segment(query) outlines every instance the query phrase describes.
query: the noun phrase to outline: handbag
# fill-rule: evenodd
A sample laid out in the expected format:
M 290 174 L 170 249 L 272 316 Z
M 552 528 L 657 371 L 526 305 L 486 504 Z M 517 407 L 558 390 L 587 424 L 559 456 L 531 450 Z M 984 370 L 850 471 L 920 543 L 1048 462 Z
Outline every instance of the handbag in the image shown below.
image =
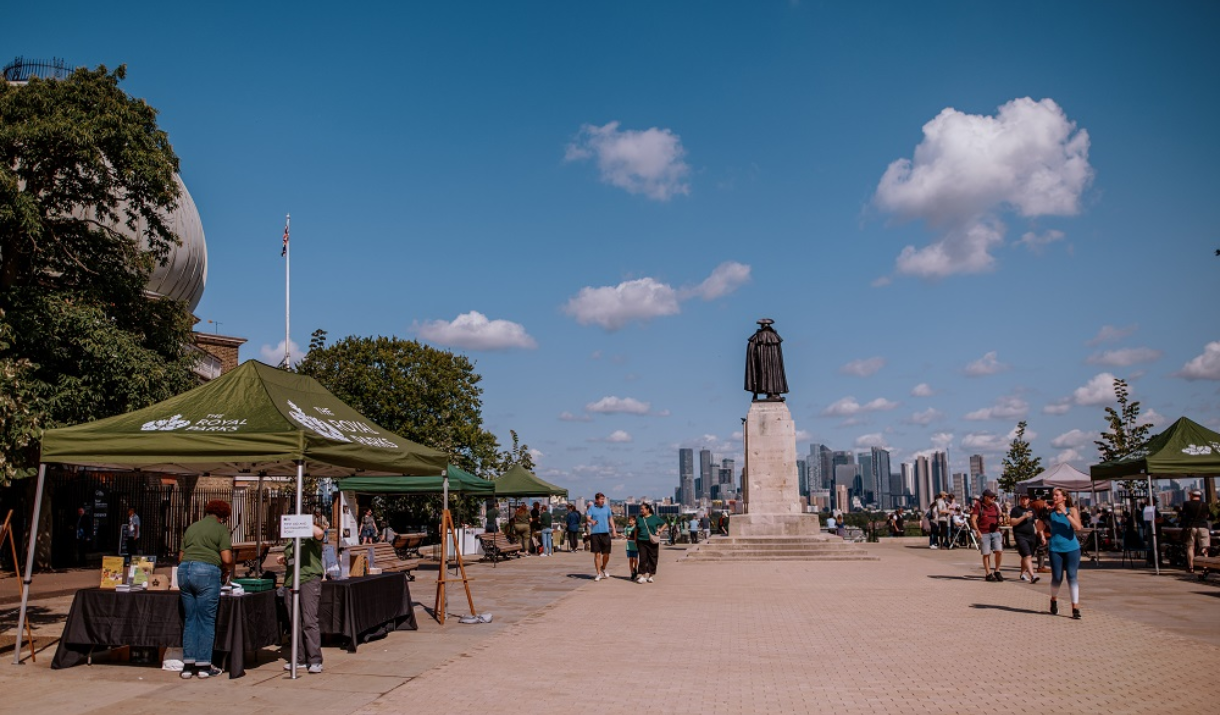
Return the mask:
M 659 535 L 655 533 L 647 523 L 646 521 L 645 523 L 648 528 L 649 534 L 648 539 L 651 544 L 659 544 L 660 540 Z

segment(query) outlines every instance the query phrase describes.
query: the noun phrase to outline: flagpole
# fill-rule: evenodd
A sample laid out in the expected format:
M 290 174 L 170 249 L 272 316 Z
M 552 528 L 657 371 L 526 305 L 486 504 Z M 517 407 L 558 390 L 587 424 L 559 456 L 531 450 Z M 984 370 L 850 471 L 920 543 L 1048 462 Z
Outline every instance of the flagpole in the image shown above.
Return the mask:
M 284 368 L 288 370 L 291 366 L 290 343 L 290 243 L 289 238 L 290 218 L 290 214 L 286 214 L 286 221 L 284 237 L 284 246 L 285 268 L 286 273 L 285 280 L 285 289 L 286 293 L 285 298 L 285 347 Z

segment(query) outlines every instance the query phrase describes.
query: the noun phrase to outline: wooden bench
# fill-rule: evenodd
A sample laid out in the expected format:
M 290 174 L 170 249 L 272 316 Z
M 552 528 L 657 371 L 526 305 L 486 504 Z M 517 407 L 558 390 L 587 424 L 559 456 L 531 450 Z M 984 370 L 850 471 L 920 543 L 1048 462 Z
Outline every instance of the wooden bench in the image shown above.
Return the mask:
M 1220 557 L 1199 556 L 1194 558 L 1194 567 L 1197 571 L 1201 570 L 1198 576 L 1201 581 L 1205 580 L 1210 572 L 1220 572 Z
M 522 544 L 510 542 L 504 533 L 486 534 L 477 535 L 484 553 L 484 559 L 490 559 L 493 563 L 493 567 L 501 558 L 507 559 L 510 554 L 516 554 L 519 558 L 523 549 Z
M 402 559 L 412 559 L 421 558 L 420 549 L 423 545 L 428 535 L 425 531 L 420 533 L 398 534 L 392 543 L 393 548 Z
M 246 570 L 246 577 L 260 577 L 264 569 L 264 561 L 271 548 L 271 544 L 263 542 L 260 554 L 257 542 L 232 543 L 231 547 L 234 564 L 243 566 Z
M 369 564 L 365 563 L 358 565 L 357 560 L 364 562 L 370 549 L 373 553 L 373 566 L 380 569 L 383 573 L 396 572 L 405 572 L 409 580 L 415 580 L 413 572 L 425 562 L 423 558 L 402 558 L 392 543 L 379 542 L 371 545 L 360 545 L 349 548 L 345 551 L 353 557 L 354 575 L 362 575 Z

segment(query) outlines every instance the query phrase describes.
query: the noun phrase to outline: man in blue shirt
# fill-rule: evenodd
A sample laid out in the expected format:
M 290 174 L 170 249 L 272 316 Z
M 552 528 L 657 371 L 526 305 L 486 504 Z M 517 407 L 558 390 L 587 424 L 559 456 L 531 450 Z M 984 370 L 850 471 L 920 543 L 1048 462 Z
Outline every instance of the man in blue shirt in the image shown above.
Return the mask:
M 616 535 L 616 529 L 610 508 L 605 503 L 606 499 L 604 494 L 599 492 L 595 497 L 595 504 L 589 507 L 586 513 L 586 520 L 589 526 L 590 536 L 590 548 L 593 554 L 596 574 L 595 581 L 610 577 L 606 571 L 610 557 L 612 545 L 611 539 Z

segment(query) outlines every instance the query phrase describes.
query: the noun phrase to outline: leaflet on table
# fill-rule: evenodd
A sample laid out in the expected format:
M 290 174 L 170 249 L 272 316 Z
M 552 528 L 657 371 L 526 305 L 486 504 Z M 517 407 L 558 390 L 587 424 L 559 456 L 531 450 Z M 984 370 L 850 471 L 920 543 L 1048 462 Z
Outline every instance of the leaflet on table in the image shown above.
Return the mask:
M 102 560 L 102 567 L 100 587 L 104 589 L 114 589 L 119 585 L 123 584 L 124 566 L 124 560 L 122 556 L 104 556 Z

